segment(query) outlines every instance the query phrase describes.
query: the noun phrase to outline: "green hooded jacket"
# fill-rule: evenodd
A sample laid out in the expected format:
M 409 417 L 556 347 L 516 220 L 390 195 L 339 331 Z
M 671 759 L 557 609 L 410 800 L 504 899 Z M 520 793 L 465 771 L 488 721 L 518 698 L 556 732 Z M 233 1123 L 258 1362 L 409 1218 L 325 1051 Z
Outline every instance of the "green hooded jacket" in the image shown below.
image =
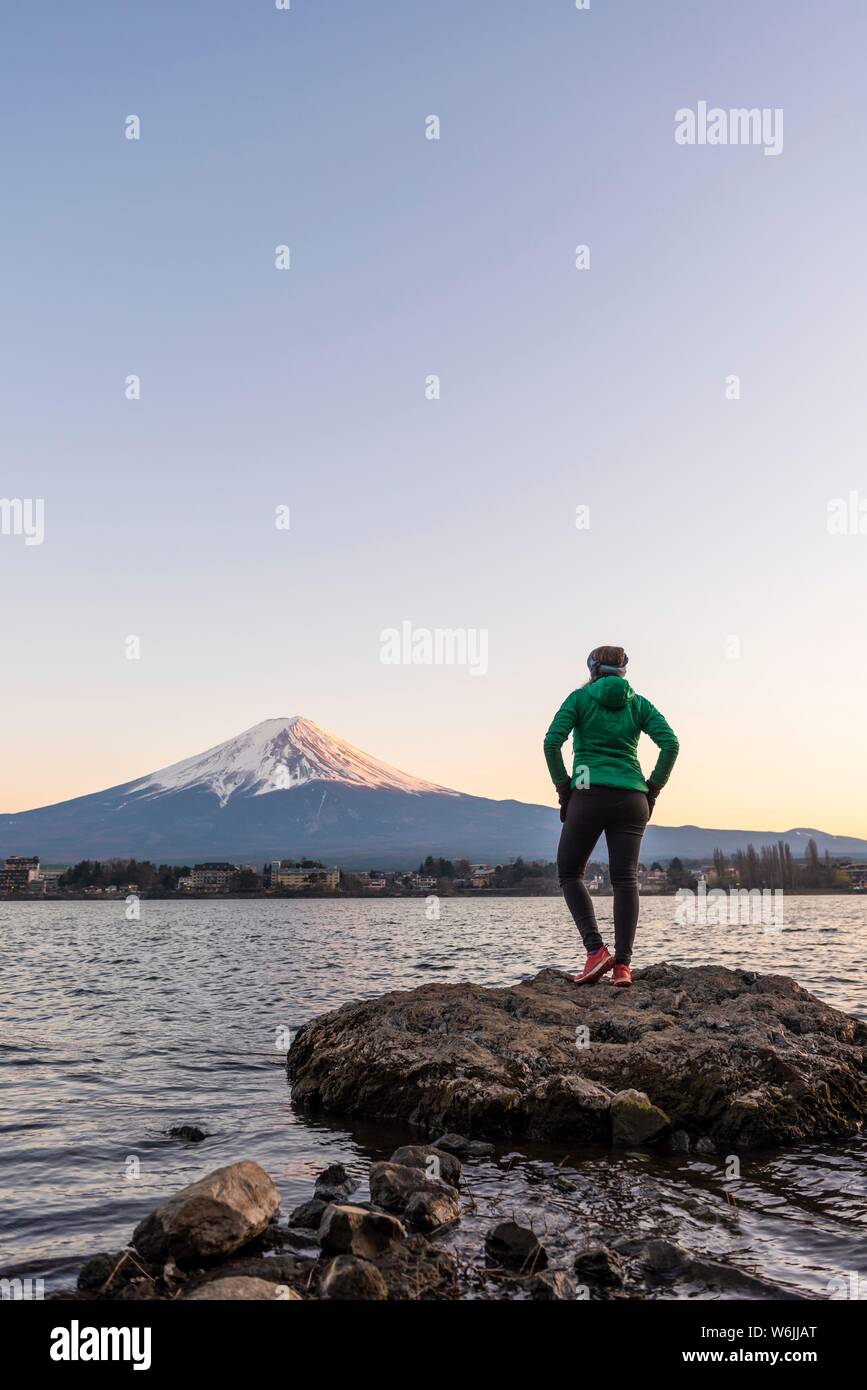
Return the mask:
M 561 786 L 569 781 L 571 785 L 604 785 L 645 792 L 648 788 L 637 757 L 639 734 L 646 733 L 660 750 L 651 778 L 657 788 L 665 786 L 679 752 L 678 739 L 663 716 L 647 699 L 635 693 L 625 679 L 612 675 L 595 680 L 572 692 L 556 714 L 544 739 L 544 749 L 547 766 L 555 786 Z M 561 752 L 562 744 L 573 731 L 573 766 L 570 779 Z

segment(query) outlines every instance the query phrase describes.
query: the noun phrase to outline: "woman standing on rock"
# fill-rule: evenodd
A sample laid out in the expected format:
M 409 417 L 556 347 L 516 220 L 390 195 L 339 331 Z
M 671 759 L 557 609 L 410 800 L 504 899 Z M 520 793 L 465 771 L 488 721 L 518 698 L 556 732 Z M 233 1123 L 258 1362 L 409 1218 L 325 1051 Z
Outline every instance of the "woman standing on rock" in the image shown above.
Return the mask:
M 588 954 L 577 983 L 593 983 L 613 967 L 613 984 L 626 987 L 632 984 L 630 964 L 639 911 L 637 872 L 642 837 L 657 797 L 669 777 L 679 750 L 678 740 L 665 719 L 647 699 L 633 691 L 625 678 L 628 657 L 622 647 L 600 646 L 588 656 L 589 682 L 569 695 L 553 719 L 544 741 L 545 758 L 560 801 L 561 834 L 557 857 L 560 886 Z M 602 941 L 583 872 L 602 831 L 606 837 L 613 894 L 615 956 Z M 653 773 L 645 781 L 637 756 L 638 738 L 644 731 L 660 749 Z M 571 779 L 565 768 L 560 747 L 572 731 L 574 753 Z

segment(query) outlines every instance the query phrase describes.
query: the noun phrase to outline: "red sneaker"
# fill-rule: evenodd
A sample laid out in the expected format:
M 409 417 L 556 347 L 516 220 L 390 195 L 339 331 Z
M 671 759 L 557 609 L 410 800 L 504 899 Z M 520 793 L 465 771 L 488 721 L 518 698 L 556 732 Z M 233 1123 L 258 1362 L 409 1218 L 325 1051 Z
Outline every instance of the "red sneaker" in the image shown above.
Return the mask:
M 576 983 L 580 984 L 589 983 L 594 983 L 613 967 L 615 959 L 611 955 L 607 946 L 603 944 L 597 951 L 587 956 L 584 968 L 580 974 L 575 977 Z
M 614 966 L 612 985 L 623 987 L 628 987 L 632 985 L 632 974 L 630 966 L 617 962 Z

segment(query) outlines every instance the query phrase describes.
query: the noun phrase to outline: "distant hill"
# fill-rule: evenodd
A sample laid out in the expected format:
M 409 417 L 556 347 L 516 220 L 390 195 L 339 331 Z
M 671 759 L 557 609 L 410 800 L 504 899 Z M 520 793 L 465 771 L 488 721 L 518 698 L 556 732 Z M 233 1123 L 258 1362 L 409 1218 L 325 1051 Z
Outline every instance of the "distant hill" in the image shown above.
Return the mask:
M 259 863 L 274 857 L 312 857 L 347 867 L 401 868 L 417 864 L 426 854 L 490 863 L 507 862 L 514 857 L 553 860 L 560 828 L 557 809 L 510 800 L 501 801 L 466 795 L 398 771 L 302 717 L 268 720 L 212 749 L 125 784 L 28 812 L 0 816 L 0 856 L 37 852 L 45 862 L 132 856 L 173 863 L 208 860 Z M 645 836 L 643 861 L 673 857 L 709 859 L 715 846 L 728 853 L 752 843 L 757 849 L 783 838 L 800 857 L 810 837 L 836 857 L 867 858 L 867 840 L 833 836 L 807 827 L 778 831 L 708 829 L 695 826 L 668 827 L 651 823 Z M 605 858 L 604 839 L 595 857 Z

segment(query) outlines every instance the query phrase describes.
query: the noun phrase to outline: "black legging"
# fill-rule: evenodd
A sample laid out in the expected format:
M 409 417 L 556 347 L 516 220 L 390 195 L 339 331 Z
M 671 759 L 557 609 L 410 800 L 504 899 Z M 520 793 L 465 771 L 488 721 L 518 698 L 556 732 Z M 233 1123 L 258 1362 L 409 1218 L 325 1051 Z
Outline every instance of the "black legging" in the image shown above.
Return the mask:
M 644 793 L 607 786 L 575 788 L 571 794 L 559 843 L 557 859 L 560 885 L 587 952 L 594 953 L 603 943 L 597 925 L 593 904 L 583 878 L 587 862 L 602 832 L 606 835 L 612 886 L 616 962 L 629 964 L 638 920 L 639 904 L 637 873 L 642 837 L 649 817 L 648 799 Z

